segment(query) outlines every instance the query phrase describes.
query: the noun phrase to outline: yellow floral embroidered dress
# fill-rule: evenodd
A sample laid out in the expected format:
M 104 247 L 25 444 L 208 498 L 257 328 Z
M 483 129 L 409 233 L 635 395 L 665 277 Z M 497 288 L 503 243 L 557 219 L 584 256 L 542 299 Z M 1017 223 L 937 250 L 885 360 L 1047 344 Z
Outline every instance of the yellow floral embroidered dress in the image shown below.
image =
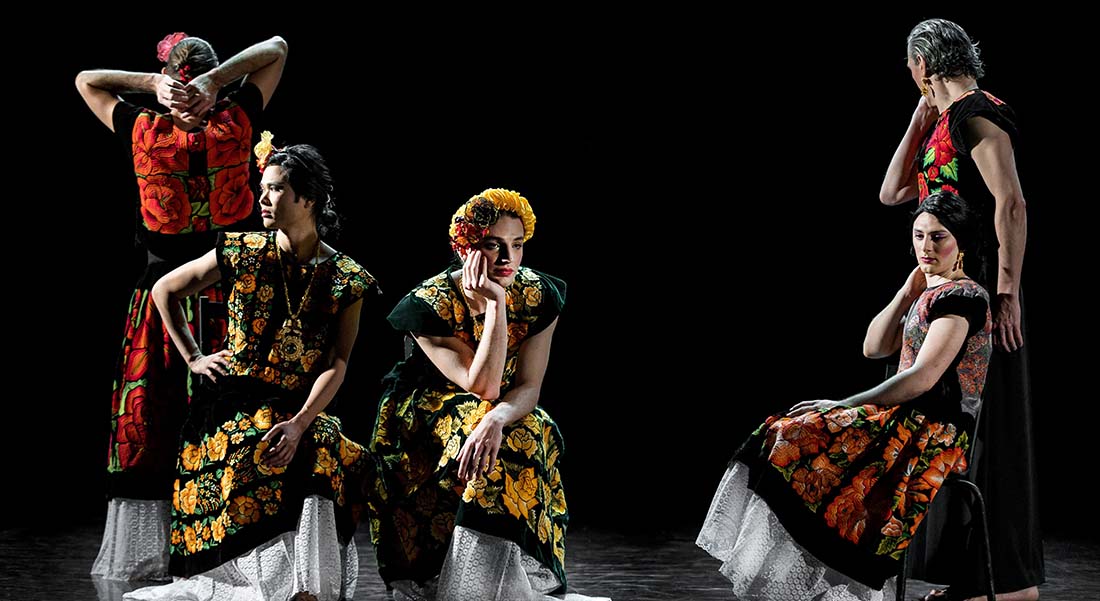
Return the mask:
M 317 495 L 333 501 L 339 542 L 345 544 L 354 532 L 360 508 L 359 481 L 371 465 L 364 447 L 342 436 L 339 420 L 321 412 L 303 435 L 290 466 L 273 468 L 259 460 L 269 443 L 260 440 L 274 424 L 291 418 L 302 406 L 317 374 L 323 369 L 323 357 L 335 341 L 339 312 L 363 297 L 376 281 L 355 261 L 340 252 L 315 266 L 289 265 L 276 252 L 274 232 L 222 234 L 215 252 L 227 291 L 229 375 L 218 378 L 216 390 L 197 396 L 183 430 L 173 496 L 170 572 L 187 577 L 216 567 L 283 533 L 295 530 L 306 496 Z M 309 294 L 301 313 L 301 347 L 291 352 L 279 345 L 279 330 L 287 315 L 282 269 L 287 275 L 286 285 L 294 304 L 300 302 L 309 286 Z
M 496 470 L 463 486 L 457 476 L 457 457 L 464 441 L 496 401 L 479 399 L 447 379 L 417 347 L 409 358 L 397 364 L 387 377 L 370 449 L 378 464 L 379 477 L 369 494 L 372 533 L 382 577 L 387 582 L 402 580 L 426 581 L 439 574 L 455 525 L 513 541 L 525 552 L 553 571 L 565 590 L 564 541 L 568 513 L 559 470 L 563 441 L 557 425 L 540 406 L 522 420 L 505 428 Z M 483 331 L 484 317 L 471 315 L 464 296 L 447 271 L 421 283 L 400 301 L 388 319 L 397 330 L 433 336 L 454 336 L 475 349 Z M 565 283 L 558 279 L 522 266 L 507 291 L 508 350 L 501 386 L 502 399 L 513 383 L 521 344 L 550 325 L 564 306 Z

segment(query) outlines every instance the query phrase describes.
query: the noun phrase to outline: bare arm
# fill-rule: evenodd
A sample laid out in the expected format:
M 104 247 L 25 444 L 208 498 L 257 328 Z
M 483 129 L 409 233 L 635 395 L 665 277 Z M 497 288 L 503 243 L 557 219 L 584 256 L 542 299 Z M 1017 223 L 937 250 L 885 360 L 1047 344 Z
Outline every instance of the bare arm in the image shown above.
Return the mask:
M 869 324 L 863 345 L 864 357 L 875 359 L 887 357 L 898 351 L 901 347 L 905 315 L 912 304 L 926 288 L 926 278 L 918 266 L 910 274 L 905 284 L 900 288 L 891 301 Z
M 475 250 L 464 256 L 461 280 L 462 294 L 485 300 L 484 329 L 475 352 L 456 337 L 433 337 L 414 334 L 417 342 L 425 353 L 447 378 L 464 389 L 484 399 L 495 399 L 499 396 L 508 343 L 506 296 L 505 290 L 487 277 L 488 266 L 482 252 Z
M 972 157 L 995 201 L 994 224 L 999 245 L 998 256 L 998 271 L 996 275 L 996 302 L 994 306 L 994 332 L 999 346 L 1006 351 L 1014 351 L 1023 345 L 1019 299 L 1019 292 L 1027 235 L 1027 223 L 1026 206 L 1018 177 L 1010 138 L 1007 133 L 985 118 L 975 117 L 967 121 L 967 131 Z
M 273 466 L 285 466 L 292 460 L 301 437 L 319 413 L 326 408 L 342 384 L 346 375 L 348 361 L 358 333 L 362 301 L 361 299 L 341 311 L 338 318 L 336 339 L 332 348 L 325 356 L 325 368 L 317 377 L 303 406 L 296 415 L 289 420 L 275 424 L 262 438 L 266 442 L 277 438 L 277 442 L 267 449 L 265 461 Z
M 185 298 L 194 295 L 217 282 L 221 278 L 214 249 L 202 256 L 176 268 L 158 280 L 150 291 L 153 301 L 175 346 L 191 367 L 192 371 L 196 371 L 197 364 L 203 355 L 188 326 L 181 302 Z M 218 371 L 210 376 L 216 379 Z
M 506 309 L 503 302 L 490 301 L 487 305 L 484 330 L 475 352 L 465 342 L 455 337 L 429 336 L 413 333 L 419 346 L 445 377 L 464 389 L 484 399 L 494 399 L 498 397 L 507 353 L 507 334 Z
M 190 109 L 195 112 L 204 112 L 210 108 L 216 99 L 217 91 L 232 82 L 244 77 L 246 82 L 254 83 L 262 93 L 264 108 L 268 104 L 281 78 L 288 50 L 287 43 L 279 35 L 253 45 L 243 50 L 210 71 L 194 78 L 188 85 L 199 92 L 203 100 Z
M 926 99 L 922 96 L 903 137 L 893 155 L 880 189 L 880 201 L 887 205 L 896 205 L 917 198 L 918 194 L 917 178 L 918 172 L 916 158 L 924 134 L 935 121 L 937 114 L 935 108 L 927 104 Z
M 912 367 L 900 372 L 873 388 L 840 401 L 807 401 L 796 404 L 789 415 L 795 415 L 814 410 L 825 410 L 837 407 L 854 407 L 866 404 L 889 406 L 900 404 L 915 399 L 929 390 L 936 384 L 957 356 L 967 338 L 969 327 L 967 319 L 957 315 L 946 315 L 933 321 Z
M 182 83 L 178 82 L 163 74 L 130 72 L 113 70 L 87 70 L 79 73 L 76 78 L 76 86 L 83 99 L 99 120 L 114 132 L 114 126 L 112 116 L 116 105 L 121 101 L 118 94 L 127 93 L 152 93 L 157 95 L 159 101 L 166 106 L 181 109 L 186 108 L 188 96 Z
M 523 342 L 519 350 L 515 384 L 495 406 L 482 419 L 470 434 L 458 455 L 459 466 L 458 475 L 464 482 L 494 469 L 503 439 L 503 428 L 521 420 L 532 412 L 537 404 L 547 366 L 552 338 L 557 322 L 556 318 L 545 330 Z

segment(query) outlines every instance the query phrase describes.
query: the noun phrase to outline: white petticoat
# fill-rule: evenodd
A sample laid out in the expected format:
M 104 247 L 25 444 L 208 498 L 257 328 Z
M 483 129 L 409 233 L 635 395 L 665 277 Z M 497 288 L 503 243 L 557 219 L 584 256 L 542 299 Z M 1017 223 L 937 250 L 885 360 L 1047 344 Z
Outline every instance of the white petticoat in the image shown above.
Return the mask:
M 894 598 L 894 579 L 889 579 L 881 591 L 857 582 L 826 566 L 794 541 L 765 501 L 748 488 L 748 467 L 735 461 L 722 479 L 696 543 L 723 563 L 719 571 L 732 582 L 735 598 L 743 600 L 794 601 L 887 601 Z
M 107 517 L 101 547 L 91 570 L 91 575 L 110 580 L 168 580 L 168 536 L 170 524 L 170 500 L 140 500 L 116 498 L 109 501 Z
M 297 592 L 308 591 L 322 601 L 336 601 L 353 598 L 357 581 L 358 557 L 354 540 L 343 546 L 338 543 L 333 502 L 317 496 L 306 497 L 296 532 L 285 533 L 232 560 L 204 573 L 161 586 L 143 588 L 124 595 L 123 600 L 135 601 L 286 601 Z
M 559 588 L 560 582 L 554 573 L 525 552 L 515 542 L 459 526 L 455 528 L 446 559 L 438 579 L 423 587 L 411 581 L 392 581 L 395 601 L 557 601 L 563 599 L 567 601 L 611 601 L 602 597 L 590 597 L 572 593 L 550 596 L 549 592 Z

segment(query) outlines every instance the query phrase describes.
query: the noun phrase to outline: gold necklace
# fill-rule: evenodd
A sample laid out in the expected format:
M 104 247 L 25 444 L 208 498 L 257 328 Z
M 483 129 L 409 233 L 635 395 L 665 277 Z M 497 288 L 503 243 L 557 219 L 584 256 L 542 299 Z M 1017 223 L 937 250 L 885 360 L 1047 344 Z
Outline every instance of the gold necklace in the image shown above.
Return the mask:
M 275 246 L 283 283 L 288 315 L 276 335 L 270 358 L 273 363 L 279 363 L 281 358 L 291 361 L 298 361 L 304 352 L 302 325 L 299 315 L 308 301 L 314 279 L 319 268 L 319 259 L 321 242 L 318 237 L 315 253 L 313 270 L 300 303 L 297 310 L 293 310 L 284 266 L 282 261 L 281 250 L 276 235 Z

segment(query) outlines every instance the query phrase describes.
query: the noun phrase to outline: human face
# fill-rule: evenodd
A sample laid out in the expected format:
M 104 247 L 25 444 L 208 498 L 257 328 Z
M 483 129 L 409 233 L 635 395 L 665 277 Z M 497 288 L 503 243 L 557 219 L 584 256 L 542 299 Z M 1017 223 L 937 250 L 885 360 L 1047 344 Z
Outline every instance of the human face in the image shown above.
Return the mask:
M 918 89 L 922 89 L 925 70 L 923 57 L 918 56 L 915 58 L 911 56 L 907 56 L 906 65 L 910 72 L 913 80 Z
M 280 165 L 270 165 L 265 168 L 261 180 L 261 195 L 259 201 L 262 221 L 266 229 L 285 229 L 289 226 L 309 217 L 310 211 L 308 205 L 310 201 L 300 198 L 294 191 L 287 178 L 285 170 Z
M 912 238 L 913 246 L 921 270 L 927 275 L 937 275 L 948 278 L 953 272 L 959 250 L 957 240 L 939 221 L 935 216 L 927 212 L 923 212 L 915 220 L 913 224 Z
M 506 214 L 500 217 L 496 223 L 489 228 L 489 233 L 480 242 L 477 247 L 485 256 L 489 270 L 489 278 L 506 288 L 512 284 L 522 261 L 524 237 L 524 229 L 522 219 Z

